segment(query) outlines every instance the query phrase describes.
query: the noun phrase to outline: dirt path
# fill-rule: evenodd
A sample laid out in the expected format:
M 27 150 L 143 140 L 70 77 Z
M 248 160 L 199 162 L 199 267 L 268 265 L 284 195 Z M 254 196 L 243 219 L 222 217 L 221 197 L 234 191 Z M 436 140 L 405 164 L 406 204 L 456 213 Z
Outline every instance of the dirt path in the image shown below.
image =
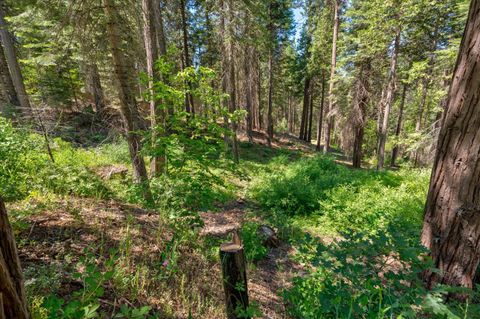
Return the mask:
M 291 280 L 294 276 L 300 270 L 300 266 L 289 259 L 289 255 L 292 251 L 292 248 L 283 243 L 278 248 L 270 248 L 265 258 L 260 261 L 255 265 L 250 266 L 247 270 L 248 285 L 250 300 L 256 302 L 259 306 L 264 318 L 275 319 L 288 318 L 281 294 L 284 289 L 289 287 Z M 226 237 L 234 230 L 240 228 L 245 219 L 245 212 L 242 203 L 235 208 L 226 210 L 219 212 L 205 212 L 200 214 L 205 224 L 201 232 L 204 236 L 209 235 L 222 237 Z

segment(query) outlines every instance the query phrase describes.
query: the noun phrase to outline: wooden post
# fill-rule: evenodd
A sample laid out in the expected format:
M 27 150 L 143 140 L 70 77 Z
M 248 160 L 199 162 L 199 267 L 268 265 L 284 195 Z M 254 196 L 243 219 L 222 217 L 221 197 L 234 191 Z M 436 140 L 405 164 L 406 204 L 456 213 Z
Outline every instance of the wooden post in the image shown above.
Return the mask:
M 243 245 L 237 232 L 234 232 L 232 242 L 222 244 L 220 248 L 220 256 L 223 279 L 223 283 L 225 294 L 226 310 L 228 319 L 235 319 L 240 318 L 240 312 L 246 310 L 249 304 L 246 271 L 246 262 Z
M 1 298 L 0 319 L 4 316 L 4 318 L 13 319 L 29 319 L 25 294 L 23 284 L 23 276 L 12 229 L 8 219 L 5 206 L 2 199 L 0 197 L 0 294 Z

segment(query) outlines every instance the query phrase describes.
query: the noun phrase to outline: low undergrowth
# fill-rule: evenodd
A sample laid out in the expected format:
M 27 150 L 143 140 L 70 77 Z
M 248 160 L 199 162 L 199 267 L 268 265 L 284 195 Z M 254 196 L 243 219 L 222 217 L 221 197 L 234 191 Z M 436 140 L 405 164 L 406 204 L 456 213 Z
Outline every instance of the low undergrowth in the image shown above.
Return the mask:
M 221 280 L 212 280 L 212 276 L 220 277 L 218 263 L 218 246 L 225 239 L 198 235 L 202 223 L 197 212 L 212 209 L 237 197 L 245 197 L 260 207 L 241 228 L 248 261 L 253 265 L 269 253 L 256 232 L 261 221 L 277 228 L 280 238 L 295 247 L 296 254 L 292 257 L 306 271 L 282 294 L 290 316 L 298 318 L 474 318 L 480 312 L 472 291 L 464 291 L 469 297 L 467 302 L 454 302 L 447 297 L 452 287 L 441 287 L 429 292 L 423 286 L 418 274 L 426 270 L 434 270 L 418 240 L 429 175 L 427 170 L 402 169 L 395 171 L 354 170 L 336 163 L 333 157 L 315 156 L 281 148 L 271 149 L 259 145 L 241 144 L 241 163 L 236 167 L 222 152 L 221 141 L 203 141 L 209 152 L 202 155 L 202 149 L 191 150 L 190 143 L 170 141 L 171 162 L 168 174 L 150 179 L 155 206 L 147 206 L 132 179 L 127 146 L 123 140 L 91 148 L 76 148 L 61 139 L 50 141 L 54 161 L 47 155 L 45 142 L 40 135 L 15 127 L 0 117 L 0 193 L 7 201 L 26 273 L 26 286 L 33 319 L 66 318 L 218 318 L 224 315 Z
M 285 157 L 280 157 L 269 164 L 270 169 L 259 175 L 252 183 L 249 194 L 263 209 L 267 218 L 278 227 L 282 236 L 297 248 L 295 259 L 306 268 L 307 274 L 295 278 L 292 287 L 283 293 L 290 315 L 296 318 L 416 318 L 424 316 L 434 318 L 474 318 L 478 307 L 471 304 L 473 291 L 466 292 L 470 302 L 455 302 L 446 298 L 453 288 L 441 286 L 432 291 L 425 289 L 419 275 L 426 270 L 435 271 L 419 241 L 423 210 L 428 184 L 429 171 L 425 170 L 402 169 L 397 171 L 356 170 L 337 164 L 332 157 L 315 156 L 304 158 L 292 163 Z
M 268 165 L 277 168 L 260 175 L 254 182 L 250 190 L 250 196 L 262 206 L 264 210 L 268 211 L 280 218 L 286 217 L 297 226 L 323 235 L 332 234 L 349 229 L 366 232 L 376 232 L 383 229 L 392 223 L 402 223 L 418 227 L 421 223 L 421 218 L 428 181 L 428 170 L 407 170 L 378 172 L 367 170 L 355 170 L 335 163 L 333 158 L 319 156 L 305 158 L 292 163 L 285 157 L 280 157 Z

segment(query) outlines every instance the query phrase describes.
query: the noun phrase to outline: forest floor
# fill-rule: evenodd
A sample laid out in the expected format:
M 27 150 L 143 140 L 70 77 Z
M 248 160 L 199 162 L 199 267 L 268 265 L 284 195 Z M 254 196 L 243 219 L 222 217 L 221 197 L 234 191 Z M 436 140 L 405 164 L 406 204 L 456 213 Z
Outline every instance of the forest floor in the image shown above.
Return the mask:
M 332 149 L 329 156 L 318 156 L 313 145 L 288 135 L 278 135 L 269 149 L 263 134 L 255 133 L 253 143 L 248 143 L 247 136 L 240 136 L 241 163 L 235 166 L 228 160 L 207 162 L 207 167 L 190 163 L 160 179 L 152 178 L 151 187 L 158 199 L 154 209 L 142 202 L 132 182 L 127 145 L 121 140 L 97 145 L 86 140 L 73 146 L 61 140 L 54 140 L 55 165 L 47 162 L 41 176 L 25 198 L 8 202 L 7 207 L 17 238 L 21 261 L 24 268 L 26 289 L 33 319 L 68 318 L 87 318 L 84 313 L 91 312 L 90 318 L 144 318 L 147 313 L 163 319 L 225 318 L 224 296 L 219 257 L 219 246 L 229 240 L 233 230 L 240 230 L 248 261 L 247 273 L 252 310 L 257 318 L 320 318 L 328 308 L 318 307 L 318 300 L 329 300 L 328 293 L 314 276 L 321 251 L 320 246 L 333 244 L 326 251 L 341 258 L 354 252 L 377 254 L 376 249 L 383 250 L 384 239 L 375 237 L 393 224 L 415 234 L 420 224 L 428 176 L 427 172 L 406 170 L 379 172 L 367 169 L 351 169 L 346 157 Z M 262 224 L 276 229 L 280 244 L 274 248 L 265 247 L 257 232 Z M 353 275 L 347 282 L 369 277 L 372 269 L 362 267 L 346 273 Z M 378 247 L 367 250 L 356 249 L 356 235 L 366 237 L 370 246 L 378 243 Z M 339 245 L 334 241 L 340 234 L 350 236 Z M 344 287 L 344 298 L 350 298 L 350 290 L 358 287 Z M 36 176 L 39 166 L 35 167 L 29 176 Z M 333 268 L 322 268 L 332 273 Z
M 302 268 L 299 264 L 291 260 L 290 256 L 294 254 L 294 248 L 290 245 L 281 241 L 278 247 L 270 247 L 267 252 L 264 258 L 255 264 L 250 264 L 247 272 L 249 296 L 254 303 L 258 304 L 260 310 L 264 318 L 278 319 L 287 318 L 286 310 L 281 295 L 284 290 L 290 287 L 292 278 L 300 273 Z M 242 199 L 229 205 L 234 206 L 229 209 L 216 212 L 203 212 L 200 215 L 205 224 L 200 233 L 205 236 L 218 236 L 226 240 L 229 234 L 235 230 L 240 229 L 245 220 L 248 213 L 245 209 L 246 204 Z M 254 217 L 255 221 L 261 223 L 261 221 L 258 217 Z
M 25 271 L 27 294 L 31 296 L 47 296 L 52 292 L 57 297 L 67 300 L 86 292 L 89 278 L 77 276 L 93 265 L 108 265 L 110 258 L 114 260 L 114 280 L 97 283 L 105 291 L 99 299 L 101 311 L 113 314 L 123 303 L 137 308 L 148 303 L 163 318 L 188 318 L 192 313 L 204 313 L 203 318 L 220 318 L 224 317 L 223 292 L 220 269 L 217 257 L 219 244 L 229 240 L 232 230 L 240 229 L 246 220 L 260 224 L 264 222 L 253 203 L 248 203 L 242 192 L 249 184 L 244 181 L 236 197 L 211 211 L 204 211 L 199 213 L 204 225 L 199 230 L 200 238 L 197 243 L 176 242 L 178 229 L 173 228 L 153 210 L 146 209 L 134 204 L 128 204 L 118 199 L 106 199 L 79 197 L 71 195 L 40 194 L 8 205 L 17 235 L 21 261 Z M 257 306 L 264 318 L 288 318 L 281 293 L 291 284 L 291 279 L 301 271 L 301 266 L 289 258 L 295 251 L 287 242 L 282 242 L 279 247 L 269 249 L 261 260 L 248 264 L 249 293 L 252 303 Z M 311 153 L 315 147 L 285 135 L 274 141 L 273 152 L 280 151 Z M 103 179 L 122 177 L 129 166 L 117 165 L 95 167 L 94 172 Z M 254 150 L 248 153 L 256 160 L 268 162 L 273 153 L 262 145 L 267 143 L 261 133 L 255 136 L 256 146 L 261 152 Z M 38 305 L 44 302 L 44 297 L 30 302 Z M 172 260 L 176 265 L 166 265 L 166 260 Z M 100 270 L 91 277 L 101 277 Z M 179 256 L 166 256 L 170 252 Z M 244 135 L 240 141 L 247 142 Z M 171 245 L 178 245 L 174 250 Z

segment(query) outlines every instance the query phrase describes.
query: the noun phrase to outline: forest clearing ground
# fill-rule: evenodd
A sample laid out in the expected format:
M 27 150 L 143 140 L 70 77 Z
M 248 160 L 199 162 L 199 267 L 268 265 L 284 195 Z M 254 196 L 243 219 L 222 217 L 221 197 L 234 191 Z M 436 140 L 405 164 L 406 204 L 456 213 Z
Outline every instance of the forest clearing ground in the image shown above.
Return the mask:
M 240 228 L 245 222 L 254 221 L 259 224 L 266 223 L 257 207 L 247 200 L 244 192 L 249 187 L 251 178 L 277 156 L 286 156 L 291 160 L 300 159 L 305 153 L 313 154 L 314 146 L 287 135 L 279 135 L 274 141 L 273 148 L 267 148 L 264 134 L 257 132 L 254 137 L 255 144 L 248 144 L 246 136 L 241 136 L 243 164 L 248 175 L 246 179 L 238 180 L 236 199 L 218 206 L 215 211 L 199 212 L 204 224 L 197 235 L 189 235 L 175 248 L 175 256 L 168 255 L 176 238 L 175 230 L 166 216 L 160 216 L 157 211 L 126 203 L 121 199 L 105 199 L 67 195 L 34 194 L 26 200 L 9 203 L 8 208 L 17 236 L 21 261 L 24 268 L 28 295 L 32 298 L 43 298 L 52 295 L 69 300 L 78 292 L 85 288 L 85 284 L 73 275 L 82 269 L 82 256 L 90 256 L 88 261 L 103 267 L 111 256 L 110 250 L 114 249 L 117 278 L 104 284 L 105 293 L 100 300 L 101 310 L 112 314 L 121 304 L 136 307 L 147 305 L 161 314 L 161 318 L 188 318 L 190 312 L 198 317 L 218 319 L 224 317 L 224 301 L 218 253 L 219 244 L 227 239 L 232 230 Z M 290 286 L 293 277 L 303 272 L 301 267 L 288 257 L 294 254 L 294 248 L 283 242 L 278 248 L 269 248 L 264 258 L 248 266 L 249 289 L 251 301 L 259 306 L 263 318 L 287 318 L 285 306 L 281 292 Z M 129 169 L 125 164 L 102 165 L 89 168 L 105 183 L 123 181 Z M 164 266 L 166 260 L 175 269 L 170 272 Z
M 289 287 L 292 279 L 300 270 L 300 266 L 290 259 L 289 255 L 293 253 L 293 248 L 289 245 L 282 242 L 279 247 L 269 248 L 266 257 L 254 264 L 249 264 L 247 270 L 248 285 L 250 302 L 257 303 L 262 314 L 262 318 L 274 319 L 287 318 L 286 310 L 284 304 L 281 294 L 283 290 Z M 233 208 L 217 212 L 202 212 L 200 215 L 205 224 L 200 233 L 205 236 L 218 236 L 227 240 L 229 234 L 240 227 L 246 220 L 252 217 L 248 217 L 243 200 L 240 200 L 229 206 Z M 257 221 L 259 217 L 253 217 Z
M 288 318 L 283 298 L 282 291 L 289 288 L 294 277 L 302 273 L 302 267 L 290 258 L 294 253 L 294 248 L 282 241 L 278 247 L 269 248 L 265 257 L 254 264 L 249 264 L 247 271 L 248 285 L 250 301 L 257 304 L 262 314 L 262 318 L 275 319 Z M 223 206 L 217 211 L 201 212 L 200 216 L 205 224 L 200 233 L 204 236 L 211 236 L 223 238 L 226 242 L 234 230 L 240 229 L 243 223 L 253 220 L 261 225 L 263 221 L 258 213 L 250 213 L 259 209 L 255 207 L 251 207 L 244 199 L 238 199 Z M 272 144 L 272 151 L 285 151 L 302 152 L 302 154 L 311 154 L 316 150 L 314 145 L 300 140 L 291 135 L 283 134 L 275 137 Z M 261 132 L 253 132 L 253 139 L 256 146 L 266 147 L 267 143 L 265 134 Z M 245 143 L 249 140 L 244 133 L 238 136 L 241 142 Z

